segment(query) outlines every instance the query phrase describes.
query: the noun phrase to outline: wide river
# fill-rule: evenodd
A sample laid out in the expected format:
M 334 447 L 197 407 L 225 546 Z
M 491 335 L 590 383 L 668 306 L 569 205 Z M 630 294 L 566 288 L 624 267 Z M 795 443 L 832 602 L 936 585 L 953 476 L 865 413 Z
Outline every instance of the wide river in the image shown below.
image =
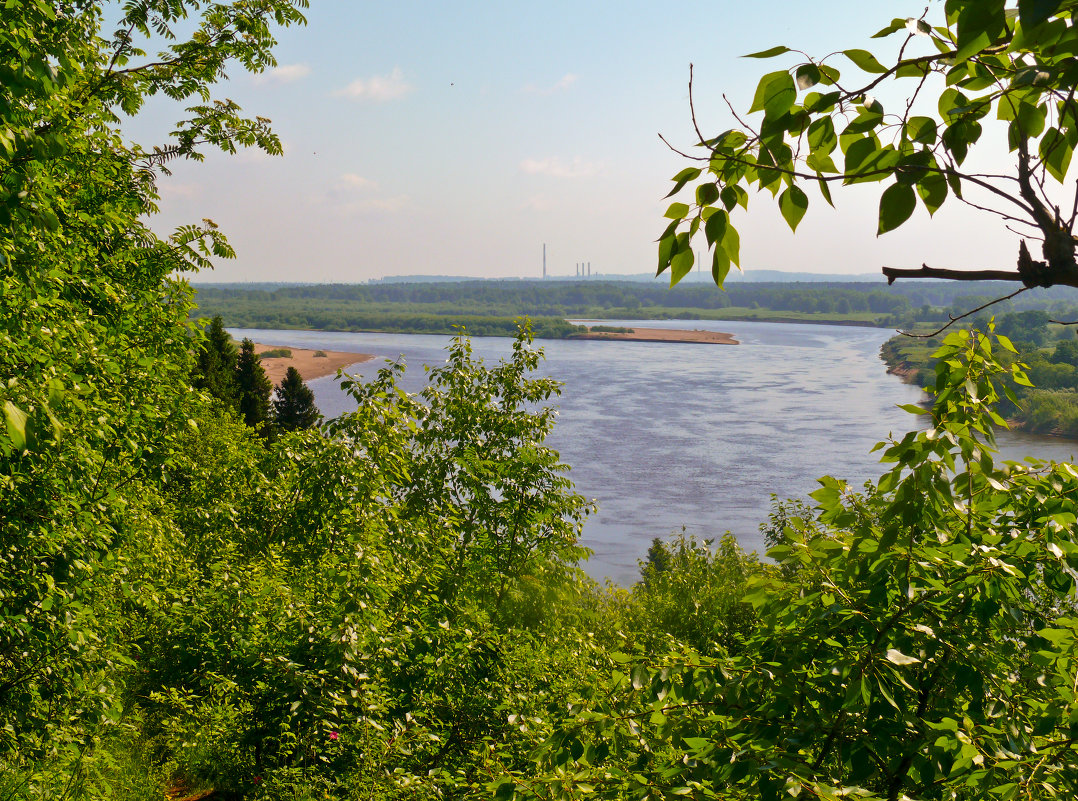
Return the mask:
M 680 530 L 708 539 L 730 530 L 745 548 L 764 550 L 760 528 L 770 512 L 772 493 L 782 498 L 803 497 L 817 487 L 816 478 L 827 473 L 857 485 L 878 478 L 884 469 L 870 449 L 876 442 L 918 426 L 919 420 L 896 406 L 916 402 L 922 393 L 887 373 L 878 352 L 891 330 L 855 327 L 680 320 L 676 321 L 603 321 L 612 325 L 717 330 L 733 333 L 741 345 L 721 345 L 553 340 L 540 342 L 547 358 L 540 372 L 564 382 L 557 424 L 549 441 L 569 466 L 578 491 L 598 502 L 599 512 L 584 525 L 583 542 L 595 552 L 585 567 L 592 576 L 628 585 L 638 578 L 638 565 L 652 539 Z M 423 364 L 444 363 L 447 337 L 311 331 L 230 329 L 233 335 L 272 345 L 370 353 L 381 358 L 354 367 L 359 375 L 371 375 L 385 359 L 403 357 L 409 367 L 403 387 L 412 392 L 423 386 Z M 1078 443 L 1006 432 L 998 438 L 1005 458 L 1036 457 L 1070 461 Z M 350 411 L 350 399 L 331 377 L 308 382 L 326 418 Z M 511 339 L 477 337 L 472 343 L 477 354 L 493 361 L 510 353 Z

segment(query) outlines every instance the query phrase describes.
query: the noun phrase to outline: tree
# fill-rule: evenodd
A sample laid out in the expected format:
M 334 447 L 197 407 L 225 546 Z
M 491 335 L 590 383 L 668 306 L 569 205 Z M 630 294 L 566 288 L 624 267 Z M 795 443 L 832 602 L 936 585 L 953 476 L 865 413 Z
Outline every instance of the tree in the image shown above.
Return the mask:
M 879 201 L 878 234 L 890 232 L 908 220 L 919 202 L 931 215 L 950 197 L 997 217 L 1002 224 L 1017 226 L 1026 239 L 1040 240 L 1042 260 L 1034 260 L 1023 239 L 1014 271 L 990 269 L 965 272 L 924 266 L 918 270 L 883 268 L 889 280 L 912 276 L 970 280 L 991 279 L 1021 282 L 1019 293 L 1036 286 L 1078 285 L 1073 229 L 1078 218 L 1078 200 L 1062 196 L 1078 134 L 1078 110 L 1072 52 L 1078 37 L 1071 0 L 1011 3 L 1006 0 L 946 0 L 940 25 L 931 24 L 925 17 L 895 18 L 874 37 L 902 37 L 898 58 L 891 64 L 862 49 L 852 47 L 819 59 L 781 45 L 749 56 L 769 59 L 791 53 L 804 57 L 798 64 L 763 75 L 748 113 L 763 112 L 755 126 L 738 116 L 739 126 L 710 137 L 696 128 L 702 156 L 685 156 L 699 163 L 676 174 L 672 196 L 691 184 L 696 188 L 692 202 L 674 202 L 665 213 L 671 221 L 660 239 L 658 273 L 669 270 L 675 284 L 693 268 L 693 239 L 702 229 L 712 253 L 712 274 L 719 286 L 739 257 L 739 237 L 730 215 L 749 204 L 749 189 L 770 191 L 790 228 L 795 231 L 810 202 L 805 188 L 814 186 L 830 204 L 832 187 L 868 182 L 887 183 Z M 1005 127 L 1013 170 L 990 175 L 966 164 L 993 118 Z M 897 111 L 886 112 L 876 93 L 897 97 Z M 864 77 L 842 76 L 848 62 Z
M 236 382 L 239 413 L 249 427 L 257 428 L 269 421 L 270 399 L 273 387 L 254 349 L 254 344 L 248 337 L 242 341 L 236 368 Z
M 141 626 L 137 597 L 145 585 L 147 598 L 168 568 L 170 549 L 155 492 L 178 434 L 190 428 L 190 288 L 177 275 L 233 253 L 212 222 L 183 226 L 167 237 L 156 235 L 146 220 L 156 209 L 158 177 L 173 158 L 199 159 L 208 146 L 231 152 L 244 145 L 280 153 L 280 144 L 263 119 L 243 119 L 235 103 L 209 101 L 215 84 L 233 64 L 255 72 L 272 65 L 273 26 L 302 22 L 303 0 L 198 3 L 182 0 L 147 0 L 124 4 L 111 18 L 116 34 L 102 34 L 103 4 L 89 0 L 33 0 L 6 5 L 0 23 L 0 409 L 0 695 L 0 777 L 5 794 L 20 796 L 27 787 L 68 796 L 89 779 L 79 765 L 103 745 L 102 732 L 117 731 L 125 712 L 120 666 L 131 666 L 130 646 Z M 166 145 L 131 145 L 120 132 L 119 116 L 136 114 L 147 98 L 159 95 L 190 104 Z M 139 46 L 146 41 L 163 42 L 164 53 L 147 58 Z
M 209 394 L 223 402 L 229 408 L 236 408 L 238 401 L 237 373 L 238 369 L 238 354 L 232 338 L 224 329 L 222 317 L 216 314 L 205 330 L 205 338 L 198 349 L 196 365 L 193 371 L 193 382 L 196 387 L 206 390 Z
M 321 416 L 314 402 L 314 395 L 304 382 L 299 372 L 293 367 L 289 367 L 284 378 L 275 390 L 275 397 L 273 401 L 274 415 L 274 423 L 277 428 L 284 431 L 291 431 L 307 429 L 315 425 Z

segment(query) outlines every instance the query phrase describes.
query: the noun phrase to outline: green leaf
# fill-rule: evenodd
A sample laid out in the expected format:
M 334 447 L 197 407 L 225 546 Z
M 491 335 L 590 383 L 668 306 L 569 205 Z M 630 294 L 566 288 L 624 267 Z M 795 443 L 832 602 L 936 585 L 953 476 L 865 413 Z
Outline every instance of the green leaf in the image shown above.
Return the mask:
M 3 407 L 8 435 L 15 449 L 20 450 L 26 447 L 27 439 L 27 414 L 17 407 L 10 401 L 5 401 Z
M 886 653 L 886 659 L 896 665 L 905 666 L 920 663 L 921 659 L 904 654 L 897 649 L 891 648 Z
M 689 205 L 681 202 L 675 202 L 669 206 L 664 216 L 669 219 L 677 220 L 684 219 L 689 213 Z
M 924 176 L 917 184 L 917 191 L 930 215 L 934 214 L 944 203 L 948 195 L 948 184 L 946 179 L 942 174 L 935 173 Z
M 705 224 L 705 235 L 709 246 L 713 246 L 717 243 L 720 243 L 725 235 L 728 224 L 728 214 L 724 211 L 720 210 L 709 217 Z
M 719 288 L 723 288 L 725 279 L 729 273 L 731 266 L 730 258 L 724 249 L 720 247 L 716 247 L 713 252 L 712 261 L 712 274 L 714 282 Z
M 916 206 L 916 196 L 912 187 L 904 184 L 895 183 L 884 192 L 880 199 L 878 236 L 897 228 L 910 218 Z
M 819 175 L 818 184 L 821 194 L 829 205 L 834 209 L 834 205 L 829 187 L 828 182 L 824 180 L 822 175 Z
M 681 171 L 673 178 L 675 185 L 665 197 L 670 197 L 678 192 L 690 181 L 694 180 L 699 177 L 702 171 L 700 168 L 686 168 Z
M 957 20 L 957 52 L 955 62 L 961 62 L 988 47 L 1006 31 L 1005 4 L 1004 0 L 978 0 L 974 2 L 968 2 L 963 5 Z
M 868 51 L 861 49 L 849 49 L 841 52 L 854 63 L 854 64 L 865 72 L 878 74 L 887 72 L 887 69 Z
M 923 116 L 914 116 L 909 119 L 907 123 L 906 130 L 907 137 L 912 141 L 924 144 L 931 145 L 935 143 L 937 136 L 937 126 L 936 121 L 931 118 Z
M 779 198 L 779 207 L 782 215 L 790 227 L 795 232 L 798 225 L 806 213 L 808 206 L 808 199 L 804 191 L 795 185 L 784 191 Z
M 1070 142 L 1057 128 L 1051 128 L 1042 137 L 1039 144 L 1039 150 L 1040 156 L 1048 171 L 1058 182 L 1063 183 L 1065 179 L 1073 153 L 1074 146 Z
M 1059 0 L 1019 0 L 1018 4 L 1019 18 L 1023 29 L 1029 30 L 1046 21 L 1061 10 Z
M 821 74 L 819 68 L 813 64 L 806 64 L 797 68 L 795 75 L 798 89 L 802 90 L 806 90 L 819 83 L 821 78 Z
M 890 24 L 873 35 L 871 38 L 883 38 L 892 34 L 906 27 L 906 20 L 902 18 L 894 18 Z
M 796 90 L 792 76 L 786 71 L 778 71 L 763 76 L 758 85 L 750 111 L 751 113 L 763 110 L 767 119 L 774 119 L 780 117 L 788 111 L 796 100 Z
M 718 187 L 712 183 L 705 183 L 698 186 L 696 192 L 696 201 L 699 206 L 703 207 L 712 205 L 719 199 L 720 193 Z
M 757 58 L 762 59 L 771 58 L 785 53 L 790 52 L 790 48 L 783 46 L 776 46 L 765 50 L 742 56 L 744 58 Z
M 671 261 L 671 286 L 675 285 L 686 275 L 691 271 L 695 260 L 694 253 L 691 247 L 687 247 L 678 251 L 673 257 Z
M 814 121 L 809 127 L 807 134 L 808 140 L 812 153 L 830 154 L 838 147 L 838 139 L 832 119 L 827 116 Z

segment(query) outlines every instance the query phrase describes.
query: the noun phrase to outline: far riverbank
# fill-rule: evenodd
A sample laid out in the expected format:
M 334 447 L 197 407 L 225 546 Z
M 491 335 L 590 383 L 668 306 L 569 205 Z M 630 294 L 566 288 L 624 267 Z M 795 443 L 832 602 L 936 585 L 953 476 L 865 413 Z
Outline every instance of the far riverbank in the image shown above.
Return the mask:
M 590 326 L 587 333 L 573 336 L 572 339 L 631 341 L 738 345 L 739 341 L 729 333 L 696 329 L 690 330 L 634 327 L 626 331 L 596 331 Z

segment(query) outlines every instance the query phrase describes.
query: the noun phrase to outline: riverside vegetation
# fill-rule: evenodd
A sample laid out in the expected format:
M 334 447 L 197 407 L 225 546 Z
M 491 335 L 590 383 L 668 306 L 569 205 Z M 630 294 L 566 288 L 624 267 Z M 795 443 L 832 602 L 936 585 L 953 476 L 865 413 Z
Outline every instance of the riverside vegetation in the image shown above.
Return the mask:
M 263 120 L 245 120 L 228 101 L 194 106 L 167 149 L 126 145 L 117 132 L 116 111 L 133 114 L 148 96 L 206 97 L 229 65 L 260 70 L 272 64 L 272 24 L 299 24 L 301 2 L 265 0 L 204 4 L 154 0 L 125 4 L 115 37 L 101 35 L 102 8 L 89 0 L 10 3 L 0 28 L 0 410 L 0 799 L 147 799 L 213 788 L 219 797 L 266 799 L 888 798 L 1068 798 L 1078 793 L 1078 622 L 1074 608 L 1078 475 L 1070 465 L 999 465 L 991 455 L 1000 380 L 1026 384 L 1026 373 L 1004 338 L 956 331 L 942 339 L 934 368 L 935 392 L 929 427 L 881 445 L 887 469 L 877 484 L 856 490 L 826 476 L 809 502 L 778 502 L 767 528 L 771 562 L 743 553 L 728 536 L 716 543 L 681 537 L 655 543 L 633 588 L 598 587 L 579 572 L 578 526 L 591 509 L 546 441 L 557 383 L 531 375 L 541 357 L 525 327 L 504 362 L 487 366 L 459 336 L 417 397 L 397 388 L 401 366 L 390 364 L 368 383 L 341 378 L 357 410 L 321 425 L 264 438 L 240 419 L 243 408 L 191 383 L 213 334 L 190 324 L 191 290 L 177 275 L 232 252 L 211 222 L 161 238 L 147 227 L 162 163 L 212 147 L 280 149 Z M 1074 30 L 1056 2 L 1021 11 L 1027 44 L 1050 22 Z M 134 39 L 176 33 L 164 58 L 143 63 Z M 980 23 L 976 4 L 951 1 L 960 37 Z
M 1017 352 L 1014 357 L 1003 356 L 1004 362 L 1011 358 L 1024 362 L 1032 385 L 1010 384 L 1008 395 L 999 402 L 998 411 L 1019 428 L 1035 433 L 1078 437 L 1078 343 L 1072 328 L 1050 323 L 1047 312 L 1032 311 L 1003 314 L 998 321 L 998 331 L 1013 342 Z M 899 335 L 888 340 L 881 349 L 881 356 L 891 370 L 929 390 L 934 383 L 934 370 L 941 336 L 915 336 Z M 990 320 L 983 315 L 973 323 L 975 328 L 984 328 Z

